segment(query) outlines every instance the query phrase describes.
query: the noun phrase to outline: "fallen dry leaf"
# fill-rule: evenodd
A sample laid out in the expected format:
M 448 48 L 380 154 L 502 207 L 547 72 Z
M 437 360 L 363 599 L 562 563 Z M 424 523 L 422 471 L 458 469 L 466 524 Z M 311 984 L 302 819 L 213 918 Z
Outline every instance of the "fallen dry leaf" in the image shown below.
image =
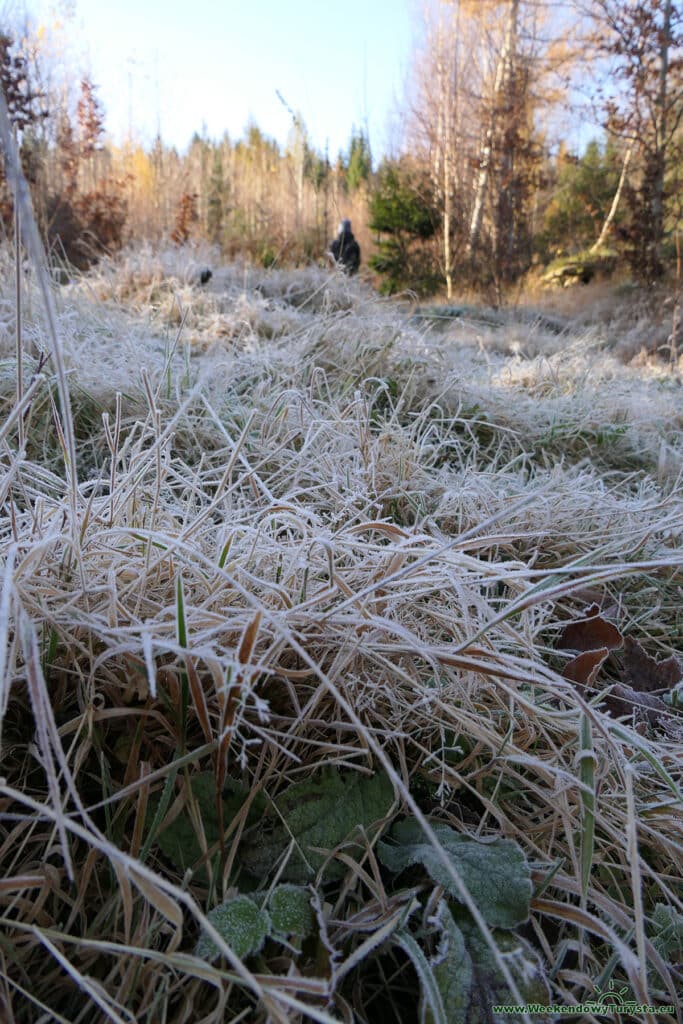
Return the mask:
M 634 690 L 640 693 L 650 693 L 658 691 L 668 691 L 674 688 L 683 677 L 683 666 L 678 658 L 673 655 L 667 659 L 659 662 L 647 654 L 637 640 L 627 636 L 624 641 L 625 652 L 624 657 L 624 665 L 625 683 Z
M 671 710 L 662 700 L 648 693 L 639 692 L 626 685 L 616 683 L 602 701 L 604 707 L 616 718 L 635 713 L 638 719 L 645 720 L 652 725 L 660 724 L 666 718 L 670 716 Z
M 623 661 L 623 679 L 621 683 L 614 683 L 600 705 L 617 719 L 632 714 L 643 726 L 647 725 L 671 728 L 672 710 L 656 693 L 662 694 L 674 688 L 683 677 L 683 664 L 674 656 L 659 662 L 647 654 L 639 642 L 630 637 L 624 638 L 618 628 L 601 615 L 598 607 L 595 603 L 587 611 L 585 619 L 567 624 L 557 643 L 558 648 L 579 651 L 564 667 L 563 676 L 583 688 L 594 688 L 601 668 L 611 651 L 623 646 L 625 650 Z
M 563 676 L 581 686 L 593 686 L 600 668 L 610 652 L 607 647 L 602 647 L 596 650 L 589 650 L 582 653 L 568 662 L 563 671 Z
M 597 604 L 593 604 L 587 611 L 584 619 L 569 623 L 562 632 L 556 646 L 564 649 L 588 652 L 594 652 L 601 648 L 613 650 L 622 646 L 623 642 L 623 637 L 619 629 L 612 623 L 599 614 L 600 610 Z

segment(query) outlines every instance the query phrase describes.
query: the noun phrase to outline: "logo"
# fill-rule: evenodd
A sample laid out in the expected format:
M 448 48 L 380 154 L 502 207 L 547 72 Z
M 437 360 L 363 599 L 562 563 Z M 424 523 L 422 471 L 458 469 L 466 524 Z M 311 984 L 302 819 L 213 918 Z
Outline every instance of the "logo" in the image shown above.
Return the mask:
M 504 1016 L 517 1016 L 523 1014 L 560 1014 L 566 1017 L 582 1017 L 588 1013 L 600 1017 L 617 1015 L 620 1020 L 622 1015 L 650 1014 L 675 1013 L 674 1005 L 658 1006 L 637 1003 L 633 998 L 629 998 L 630 990 L 627 984 L 617 988 L 612 979 L 604 991 L 597 983 L 595 987 L 596 997 L 579 1004 L 566 1005 L 562 1004 L 545 1005 L 537 1004 L 529 1004 L 522 1006 L 509 1004 L 492 1006 L 494 1014 Z
M 594 988 L 598 997 L 589 1001 L 595 1008 L 593 1012 L 599 1012 L 600 1008 L 613 1010 L 617 1010 L 622 1013 L 635 1013 L 639 1004 L 635 1000 L 631 999 L 625 998 L 630 992 L 629 986 L 625 985 L 618 989 L 616 989 L 614 981 L 610 981 L 607 989 L 603 991 L 600 986 L 596 984 Z

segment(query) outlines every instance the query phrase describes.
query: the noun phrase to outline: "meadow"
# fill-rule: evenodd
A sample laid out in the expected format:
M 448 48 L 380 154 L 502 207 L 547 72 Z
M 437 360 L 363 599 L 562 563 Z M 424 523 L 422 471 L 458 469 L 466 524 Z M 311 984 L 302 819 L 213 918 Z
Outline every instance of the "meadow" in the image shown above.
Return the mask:
M 49 316 L 35 265 L 22 272 L 20 359 L 13 252 L 0 251 L 0 384 L 2 451 L 0 626 L 0 1019 L 9 1022 L 385 1022 L 461 1024 L 505 1019 L 496 1005 L 532 1006 L 518 1020 L 562 1020 L 560 1007 L 586 1006 L 580 1020 L 606 1019 L 585 1004 L 636 1002 L 629 1020 L 680 1020 L 683 895 L 681 884 L 683 417 L 681 369 L 653 350 L 661 327 L 638 297 L 605 290 L 603 305 L 580 309 L 576 291 L 545 313 L 417 306 L 407 298 L 382 301 L 366 282 L 313 266 L 297 270 L 218 264 L 207 287 L 195 282 L 206 255 L 190 248 L 156 251 L 138 247 L 63 286 L 51 285 Z

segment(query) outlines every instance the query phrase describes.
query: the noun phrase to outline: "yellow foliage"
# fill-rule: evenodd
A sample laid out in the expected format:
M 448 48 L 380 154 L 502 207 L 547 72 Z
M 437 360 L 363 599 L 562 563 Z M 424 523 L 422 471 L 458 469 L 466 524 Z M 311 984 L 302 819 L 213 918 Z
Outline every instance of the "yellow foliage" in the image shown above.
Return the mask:
M 128 161 L 129 165 L 128 169 L 132 176 L 137 189 L 144 194 L 149 194 L 155 189 L 155 171 L 149 157 L 141 147 L 137 147 L 130 153 Z

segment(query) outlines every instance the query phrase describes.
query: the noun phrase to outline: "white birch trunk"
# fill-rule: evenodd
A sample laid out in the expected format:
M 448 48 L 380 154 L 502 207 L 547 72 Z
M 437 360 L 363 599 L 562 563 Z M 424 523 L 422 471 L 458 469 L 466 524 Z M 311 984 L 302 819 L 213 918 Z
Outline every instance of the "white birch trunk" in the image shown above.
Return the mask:
M 504 42 L 497 65 L 492 100 L 491 117 L 483 145 L 472 213 L 466 255 L 471 258 L 479 237 L 490 176 L 493 149 L 497 128 L 497 112 L 499 98 L 508 81 L 516 47 L 520 0 L 509 0 L 510 7 Z
M 635 146 L 635 142 L 631 141 L 628 146 L 625 154 L 619 181 L 609 212 L 605 220 L 598 238 L 588 252 L 593 253 L 600 249 L 604 244 L 617 211 L 625 183 L 628 169 Z

